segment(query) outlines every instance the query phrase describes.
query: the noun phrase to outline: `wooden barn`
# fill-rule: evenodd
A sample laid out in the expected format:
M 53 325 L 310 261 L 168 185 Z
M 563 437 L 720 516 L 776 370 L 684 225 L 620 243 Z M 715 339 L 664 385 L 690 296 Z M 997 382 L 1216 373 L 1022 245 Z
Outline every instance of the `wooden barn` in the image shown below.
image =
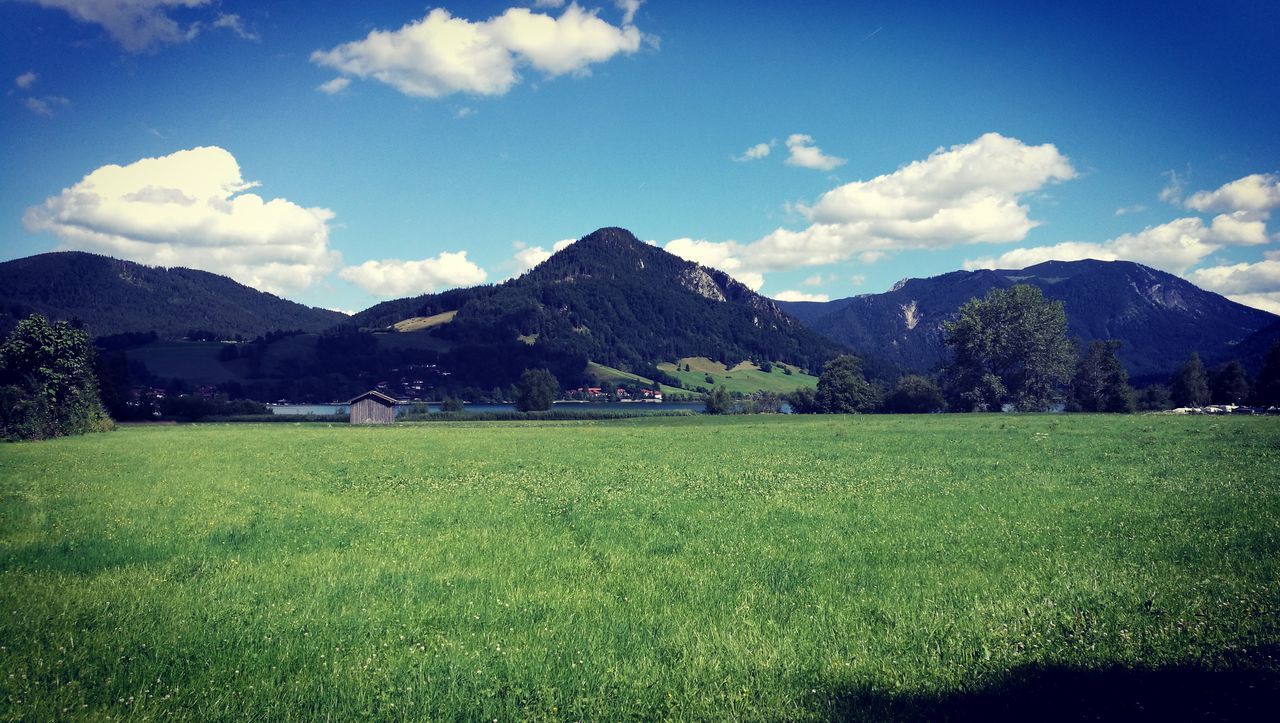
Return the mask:
M 350 407 L 350 424 L 390 424 L 395 422 L 397 400 L 389 396 L 374 390 L 370 390 L 352 399 L 347 403 Z

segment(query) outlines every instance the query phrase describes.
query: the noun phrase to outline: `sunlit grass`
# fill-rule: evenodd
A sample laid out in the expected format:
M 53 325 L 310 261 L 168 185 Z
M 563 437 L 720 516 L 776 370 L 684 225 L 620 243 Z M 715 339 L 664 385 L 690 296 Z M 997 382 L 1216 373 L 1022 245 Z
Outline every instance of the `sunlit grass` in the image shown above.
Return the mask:
M 858 708 L 857 693 L 907 701 L 981 688 L 1028 664 L 1098 670 L 1114 666 L 1275 666 L 1262 652 L 1280 645 L 1280 419 L 1051 416 L 931 416 L 927 417 L 677 418 L 565 423 L 429 424 L 370 429 L 335 425 L 220 425 L 147 428 L 0 448 L 0 709 L 7 718 L 44 720 L 73 714 L 342 720 L 364 716 L 444 719 L 821 718 L 852 709 L 875 717 L 880 701 Z

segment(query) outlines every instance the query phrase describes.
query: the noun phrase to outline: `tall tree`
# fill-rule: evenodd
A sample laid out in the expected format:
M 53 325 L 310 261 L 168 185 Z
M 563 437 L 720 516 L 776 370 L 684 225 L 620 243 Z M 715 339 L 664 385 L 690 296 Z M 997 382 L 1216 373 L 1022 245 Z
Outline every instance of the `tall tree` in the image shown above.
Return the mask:
M 865 413 L 875 411 L 881 404 L 881 395 L 879 389 L 864 377 L 860 358 L 852 355 L 841 355 L 824 364 L 817 386 L 817 402 L 825 413 Z
M 1171 379 L 1169 385 L 1172 401 L 1176 407 L 1195 407 L 1202 406 L 1208 403 L 1210 399 L 1210 392 L 1208 384 L 1207 375 L 1198 353 L 1192 352 L 1186 361 L 1175 373 Z
M 543 411 L 551 409 L 553 402 L 560 392 L 560 384 L 548 369 L 531 369 L 524 371 L 517 386 L 515 406 L 518 411 Z
M 1133 390 L 1128 386 L 1128 375 L 1117 355 L 1121 342 L 1114 340 L 1095 340 L 1090 343 L 1086 352 L 1079 360 L 1069 393 L 1068 408 L 1073 411 L 1123 413 L 1132 413 L 1136 407 Z
M 1238 361 L 1233 360 L 1216 367 L 1209 375 L 1210 396 L 1212 403 L 1237 405 L 1244 404 L 1250 399 L 1250 385 L 1247 374 L 1242 364 Z
M 945 410 L 945 400 L 940 389 L 933 379 L 919 375 L 905 375 L 899 381 L 885 403 L 886 410 L 892 413 L 930 413 Z
M 1062 393 L 1075 367 L 1075 350 L 1066 333 L 1066 318 L 1062 303 L 1046 301 L 1040 288 L 1027 285 L 1016 285 L 1007 289 L 994 289 L 983 299 L 972 299 L 960 308 L 956 320 L 944 323 L 944 338 L 953 355 L 944 373 L 953 408 L 964 410 L 998 410 L 1006 403 L 1021 411 L 1046 410 L 1063 399 Z
M 1280 406 L 1280 340 L 1276 340 L 1269 350 L 1262 369 L 1256 381 L 1254 392 L 1254 403 L 1264 406 Z
M 100 401 L 94 370 L 94 351 L 85 332 L 65 322 L 48 323 L 41 315 L 34 314 L 19 323 L 0 347 L 0 387 L 4 387 L 3 402 L 5 408 L 0 419 L 0 434 L 9 438 L 40 439 L 87 432 L 110 424 Z

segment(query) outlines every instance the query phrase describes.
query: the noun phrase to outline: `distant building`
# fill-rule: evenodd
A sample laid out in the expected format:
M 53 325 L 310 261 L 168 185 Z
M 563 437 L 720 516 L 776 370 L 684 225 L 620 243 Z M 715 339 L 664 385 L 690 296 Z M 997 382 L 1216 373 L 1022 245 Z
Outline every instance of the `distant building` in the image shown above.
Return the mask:
M 347 403 L 350 407 L 350 424 L 390 424 L 395 422 L 397 400 L 376 390 L 371 390 L 352 399 Z

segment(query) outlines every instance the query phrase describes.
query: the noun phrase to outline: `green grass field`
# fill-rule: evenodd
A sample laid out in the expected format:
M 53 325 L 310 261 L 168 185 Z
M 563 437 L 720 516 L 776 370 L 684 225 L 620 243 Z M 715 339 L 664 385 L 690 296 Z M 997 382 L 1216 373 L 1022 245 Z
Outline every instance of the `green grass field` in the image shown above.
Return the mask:
M 1216 718 L 1268 709 L 1276 700 L 1280 623 L 1280 419 L 1146 416 L 938 416 L 672 418 L 598 422 L 399 425 L 391 429 L 305 424 L 142 427 L 50 442 L 0 445 L 0 718 L 13 719 L 186 717 L 269 720 L 434 719 L 768 719 L 989 717 L 1019 704 L 1052 716 L 1111 699 L 1113 717 L 1184 717 L 1207 704 Z

